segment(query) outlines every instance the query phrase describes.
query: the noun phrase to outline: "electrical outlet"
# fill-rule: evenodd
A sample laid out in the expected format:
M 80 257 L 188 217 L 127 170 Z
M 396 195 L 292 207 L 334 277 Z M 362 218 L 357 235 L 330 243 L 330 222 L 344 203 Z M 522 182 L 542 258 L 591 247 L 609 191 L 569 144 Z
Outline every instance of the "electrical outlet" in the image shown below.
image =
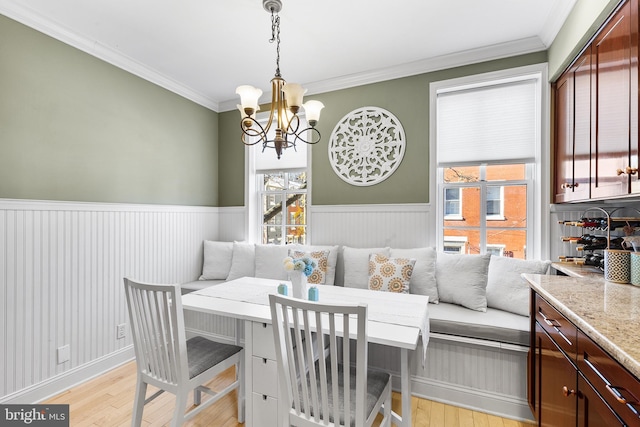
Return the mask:
M 125 331 L 126 324 L 118 324 L 117 327 L 116 338 L 119 339 L 124 339 L 126 336 L 126 329 Z
M 70 349 L 69 345 L 64 345 L 66 346 L 59 347 L 57 350 L 57 363 L 60 364 L 64 363 L 70 360 Z

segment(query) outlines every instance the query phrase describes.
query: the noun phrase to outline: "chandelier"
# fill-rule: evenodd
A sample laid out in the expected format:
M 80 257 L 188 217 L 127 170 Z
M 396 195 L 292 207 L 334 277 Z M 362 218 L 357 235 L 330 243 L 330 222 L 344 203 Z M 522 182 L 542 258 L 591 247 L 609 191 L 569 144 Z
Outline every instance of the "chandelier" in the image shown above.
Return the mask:
M 236 88 L 236 93 L 241 97 L 241 105 L 237 105 L 241 115 L 242 142 L 246 145 L 262 144 L 263 151 L 267 148 L 274 148 L 279 160 L 283 150 L 289 147 L 295 148 L 299 141 L 308 144 L 315 144 L 320 141 L 321 135 L 315 127 L 319 119 L 321 110 L 324 106 L 321 102 L 312 100 L 303 103 L 303 97 L 307 90 L 297 83 L 286 83 L 280 72 L 280 18 L 278 14 L 282 8 L 281 0 L 263 0 L 263 8 L 271 14 L 272 30 L 272 36 L 269 42 L 276 42 L 276 69 L 274 78 L 271 80 L 272 96 L 269 119 L 263 127 L 256 119 L 256 113 L 260 109 L 258 101 L 263 91 L 250 85 L 242 85 Z M 304 108 L 306 119 L 309 126 L 303 129 L 298 115 L 300 107 Z M 275 135 L 268 133 L 275 125 Z

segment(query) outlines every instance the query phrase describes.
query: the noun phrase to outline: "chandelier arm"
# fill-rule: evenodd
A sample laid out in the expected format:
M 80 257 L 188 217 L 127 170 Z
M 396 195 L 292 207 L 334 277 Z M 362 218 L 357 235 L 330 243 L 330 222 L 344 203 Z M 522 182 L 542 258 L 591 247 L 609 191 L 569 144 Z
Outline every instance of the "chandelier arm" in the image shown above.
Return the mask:
M 293 144 L 295 146 L 296 142 L 299 141 L 303 142 L 306 144 L 313 145 L 318 143 L 321 139 L 321 135 L 319 131 L 314 127 L 309 127 L 302 130 L 292 135 L 295 136 Z M 312 137 L 307 140 L 301 136 L 308 132 Z
M 241 122 L 241 127 L 242 133 L 241 140 L 244 144 L 248 146 L 252 146 L 267 140 L 267 133 L 258 121 L 252 117 L 246 117 L 244 121 L 251 121 L 251 127 L 245 127 Z M 247 138 L 258 138 L 253 142 L 247 142 Z M 259 129 L 253 128 L 254 124 Z

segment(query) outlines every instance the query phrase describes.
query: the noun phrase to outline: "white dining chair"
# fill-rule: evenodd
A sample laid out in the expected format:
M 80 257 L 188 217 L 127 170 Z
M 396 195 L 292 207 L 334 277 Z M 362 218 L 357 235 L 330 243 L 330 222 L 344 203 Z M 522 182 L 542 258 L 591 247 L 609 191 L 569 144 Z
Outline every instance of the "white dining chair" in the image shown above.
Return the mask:
M 391 379 L 388 373 L 367 369 L 367 306 L 363 304 L 355 305 L 323 304 L 271 294 L 269 298 L 271 310 L 280 384 L 280 398 L 284 402 L 282 424 L 298 426 L 346 426 L 359 427 L 372 425 L 378 413 L 383 410 L 382 426 L 391 426 Z M 351 355 L 351 346 L 341 340 L 342 335 L 356 340 L 354 364 Z
M 176 394 L 174 415 L 170 426 L 179 426 L 233 390 L 238 388 L 238 421 L 244 422 L 244 382 L 242 378 L 244 374 L 244 351 L 242 347 L 212 341 L 202 337 L 196 337 L 186 340 L 180 286 L 142 283 L 125 278 L 124 283 L 137 366 L 137 382 L 132 421 L 132 426 L 140 426 L 145 405 L 166 391 Z M 220 373 L 236 365 L 236 379 L 218 393 L 204 386 Z M 194 394 L 194 404 L 198 406 L 185 413 L 188 395 L 192 390 Z M 146 399 L 147 384 L 161 389 Z M 200 392 L 211 393 L 212 397 L 202 402 Z

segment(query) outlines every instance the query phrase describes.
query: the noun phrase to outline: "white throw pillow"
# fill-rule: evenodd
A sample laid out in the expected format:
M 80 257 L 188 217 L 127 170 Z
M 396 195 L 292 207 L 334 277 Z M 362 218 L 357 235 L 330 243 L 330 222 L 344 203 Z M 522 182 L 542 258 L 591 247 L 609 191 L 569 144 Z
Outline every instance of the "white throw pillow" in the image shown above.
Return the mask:
M 288 275 L 283 266 L 283 260 L 288 256 L 289 246 L 287 245 L 259 244 L 255 244 L 255 277 L 260 278 L 280 280 L 288 280 Z
M 313 260 L 316 264 L 311 273 L 307 278 L 307 283 L 315 285 L 323 285 L 326 283 L 326 279 L 329 254 L 329 251 L 325 250 L 309 251 L 310 252 L 298 250 L 289 249 L 288 256 L 294 259 L 309 258 Z
M 233 247 L 233 251 L 231 267 L 227 279 L 228 281 L 244 277 L 255 277 L 255 246 L 254 244 L 239 242 L 234 242 Z
M 345 246 L 343 251 L 344 273 L 344 287 L 368 289 L 369 273 L 369 254 L 381 254 L 387 257 L 390 255 L 390 247 L 380 248 L 353 248 Z
M 228 277 L 231 266 L 233 251 L 233 242 L 222 242 L 205 240 L 203 244 L 204 248 L 204 254 L 202 274 L 198 280 L 224 280 Z
M 436 255 L 435 249 L 431 247 L 407 249 L 397 249 L 391 248 L 390 256 L 396 258 L 408 258 L 416 260 L 413 270 L 409 286 L 410 293 L 429 296 L 429 303 L 438 303 L 439 301 L 435 275 Z
M 490 255 L 463 255 L 442 253 L 438 252 L 436 262 L 436 280 L 439 298 L 440 302 L 446 302 L 455 304 L 479 311 L 486 312 L 487 306 L 486 292 Z
M 335 284 L 336 267 L 337 263 L 339 247 L 338 245 L 333 246 L 301 245 L 297 244 L 293 246 L 293 250 L 307 252 L 324 251 L 328 251 L 327 264 L 327 268 L 326 268 L 324 284 L 332 286 Z
M 529 317 L 529 309 L 530 289 L 527 283 L 520 275 L 521 273 L 538 274 L 546 274 L 551 263 L 549 260 L 544 261 L 540 260 L 526 260 L 497 256 L 492 256 L 489 265 L 486 295 L 488 307 L 495 308 Z
M 409 293 L 409 285 L 416 260 L 407 258 L 391 258 L 378 254 L 371 254 L 369 260 L 369 273 L 368 290 L 402 293 Z

